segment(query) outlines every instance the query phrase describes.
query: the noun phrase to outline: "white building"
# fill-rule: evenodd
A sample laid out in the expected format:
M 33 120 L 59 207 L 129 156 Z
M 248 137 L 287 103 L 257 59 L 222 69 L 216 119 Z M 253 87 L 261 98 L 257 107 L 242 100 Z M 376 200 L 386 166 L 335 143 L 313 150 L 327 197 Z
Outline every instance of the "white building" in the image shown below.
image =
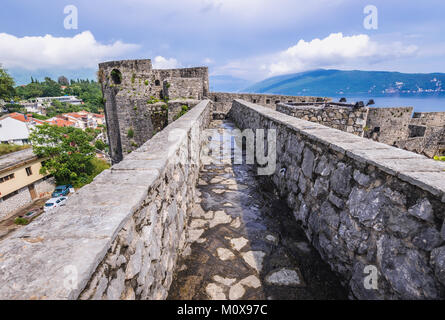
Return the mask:
M 12 118 L 7 116 L 3 116 L 5 117 L 0 118 L 0 143 L 5 143 L 21 145 L 28 144 L 29 142 L 29 137 L 30 131 L 26 123 Z
M 83 101 L 74 96 L 62 96 L 58 97 L 41 97 L 35 98 L 35 101 L 40 105 L 51 102 L 54 100 L 56 100 L 63 103 L 68 103 L 74 105 L 81 105 Z
M 20 105 L 21 105 L 25 108 L 28 113 L 33 113 L 42 114 L 41 109 L 39 106 L 40 105 L 36 102 L 21 102 Z

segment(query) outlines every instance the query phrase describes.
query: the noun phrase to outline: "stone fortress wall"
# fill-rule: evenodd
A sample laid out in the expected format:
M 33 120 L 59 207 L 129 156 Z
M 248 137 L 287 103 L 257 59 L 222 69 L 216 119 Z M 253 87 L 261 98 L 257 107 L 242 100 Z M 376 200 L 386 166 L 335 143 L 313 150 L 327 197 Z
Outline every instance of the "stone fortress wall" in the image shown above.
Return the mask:
M 363 129 L 368 115 L 368 109 L 364 108 L 353 108 L 350 106 L 340 104 L 326 103 L 315 104 L 283 103 L 279 103 L 276 108 L 277 111 L 285 114 L 305 120 L 318 123 L 336 129 L 355 134 L 362 137 L 364 133 Z
M 437 155 L 443 155 L 445 151 L 445 112 L 419 113 L 415 113 L 412 117 L 413 107 L 378 108 L 372 107 L 356 107 L 350 104 L 327 102 L 329 103 L 282 103 L 278 104 L 276 110 L 282 113 L 337 129 L 380 142 L 425 155 L 431 158 Z
M 415 112 L 409 124 L 409 136 L 406 140 L 398 142 L 396 145 L 401 148 L 411 151 L 424 154 L 430 157 L 439 156 L 445 156 L 445 112 L 437 112 L 421 113 Z
M 300 222 L 311 242 L 332 269 L 342 275 L 345 285 L 349 287 L 353 296 L 359 299 L 445 299 L 445 163 L 438 162 L 417 154 L 365 139 L 318 124 L 305 121 L 241 100 L 236 100 L 228 116 L 242 129 L 276 128 L 277 140 L 277 168 L 271 179 L 279 192 L 293 210 L 295 218 Z M 378 272 L 378 290 L 367 290 L 363 284 L 366 266 L 373 266 Z
M 408 127 L 411 117 L 413 111 L 413 107 L 402 107 L 382 108 L 368 107 L 369 110 L 366 123 L 364 129 L 364 137 L 365 137 L 393 146 L 396 142 L 406 140 L 409 135 Z
M 228 112 L 231 109 L 233 100 L 240 99 L 261 105 L 275 110 L 277 105 L 281 103 L 285 103 L 320 102 L 328 102 L 332 100 L 326 97 L 296 96 L 277 95 L 269 94 L 262 94 L 240 93 L 233 93 L 211 92 L 209 98 L 213 102 L 214 106 L 214 113 L 216 117 L 223 118 Z
M 411 120 L 410 125 L 424 126 L 431 127 L 436 127 L 443 126 L 445 122 L 445 112 L 414 112 L 413 116 Z
M 211 118 L 212 107 L 210 100 L 204 100 L 181 118 L 166 128 L 110 169 L 103 172 L 90 184 L 82 188 L 67 200 L 66 206 L 58 208 L 39 217 L 32 223 L 0 242 L 0 299 L 165 299 L 170 286 L 177 259 L 195 235 L 186 228 L 191 210 L 198 198 L 196 188 L 201 162 L 200 158 L 204 132 Z

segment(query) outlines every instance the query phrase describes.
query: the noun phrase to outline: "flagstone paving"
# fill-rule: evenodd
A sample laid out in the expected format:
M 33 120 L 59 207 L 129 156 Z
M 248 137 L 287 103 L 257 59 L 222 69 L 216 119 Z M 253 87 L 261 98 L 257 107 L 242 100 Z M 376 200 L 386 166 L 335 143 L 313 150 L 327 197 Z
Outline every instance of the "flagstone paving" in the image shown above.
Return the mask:
M 189 225 L 189 233 L 193 242 L 180 260 L 169 293 L 169 299 L 214 299 L 218 300 L 257 299 L 347 299 L 347 292 L 340 284 L 338 279 L 306 239 L 303 231 L 295 220 L 290 209 L 274 194 L 273 189 L 267 182 L 256 175 L 256 169 L 249 165 L 234 165 L 229 157 L 216 159 L 217 155 L 213 155 L 214 160 L 222 162 L 205 165 L 201 172 L 199 182 L 200 199 L 193 210 Z M 224 130 L 235 128 L 232 123 L 225 121 L 213 121 L 212 125 L 220 133 Z M 218 137 L 214 135 L 211 145 Z

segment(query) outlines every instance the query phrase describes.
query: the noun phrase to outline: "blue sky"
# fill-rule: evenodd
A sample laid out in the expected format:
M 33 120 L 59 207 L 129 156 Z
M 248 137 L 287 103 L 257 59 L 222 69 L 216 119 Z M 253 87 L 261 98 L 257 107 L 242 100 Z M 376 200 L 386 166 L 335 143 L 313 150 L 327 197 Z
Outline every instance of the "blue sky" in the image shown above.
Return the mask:
M 98 62 L 117 59 L 152 58 L 155 66 L 161 68 L 209 65 L 211 75 L 229 75 L 254 81 L 258 81 L 270 76 L 319 68 L 326 68 L 397 71 L 414 73 L 445 72 L 445 18 L 445 0 L 408 1 L 390 0 L 311 0 L 125 0 L 2 0 L 2 9 L 0 13 L 0 63 L 14 74 L 27 75 L 56 74 L 63 72 L 82 75 L 93 75 Z M 78 30 L 68 30 L 64 29 L 64 7 L 73 4 L 78 10 Z M 363 21 L 366 15 L 363 11 L 366 5 L 374 5 L 378 10 L 378 30 L 369 30 L 363 27 Z

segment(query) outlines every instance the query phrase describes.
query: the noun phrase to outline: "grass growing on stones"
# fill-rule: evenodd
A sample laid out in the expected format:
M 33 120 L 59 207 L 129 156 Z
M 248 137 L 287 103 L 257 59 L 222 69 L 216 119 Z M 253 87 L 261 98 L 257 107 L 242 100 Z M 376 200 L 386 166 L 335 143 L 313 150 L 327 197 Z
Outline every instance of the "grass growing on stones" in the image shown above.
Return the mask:
M 152 104 L 162 101 L 158 99 L 153 96 L 150 96 L 150 100 L 147 101 L 147 104 Z
M 128 138 L 130 138 L 130 139 L 134 137 L 134 132 L 133 128 L 130 128 L 127 133 Z
M 185 105 L 184 104 L 181 108 L 181 109 L 180 113 L 177 114 L 174 119 L 175 120 L 179 119 L 181 117 L 189 111 L 189 107 Z

